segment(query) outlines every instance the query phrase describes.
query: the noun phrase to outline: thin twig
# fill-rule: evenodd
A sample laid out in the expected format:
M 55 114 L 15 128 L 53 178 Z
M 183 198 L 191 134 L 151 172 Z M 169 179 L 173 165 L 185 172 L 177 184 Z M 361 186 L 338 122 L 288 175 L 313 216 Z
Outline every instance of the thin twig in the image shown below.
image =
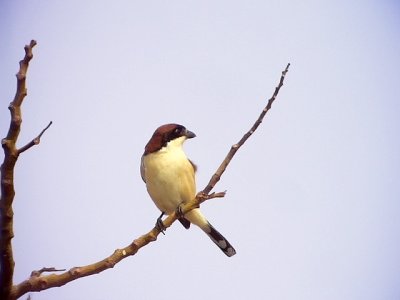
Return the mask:
M 33 271 L 31 273 L 31 277 L 39 277 L 42 273 L 47 272 L 59 272 L 67 270 L 65 269 L 57 269 L 53 267 L 43 267 L 42 269 Z
M 211 178 L 209 182 L 205 188 L 200 192 L 204 194 L 208 194 L 214 187 L 218 182 L 235 154 L 238 150 L 247 140 L 255 131 L 261 123 L 266 114 L 270 109 L 278 94 L 280 89 L 283 85 L 286 73 L 288 72 L 291 63 L 288 63 L 285 69 L 282 73 L 279 83 L 274 92 L 272 96 L 268 101 L 266 106 L 261 113 L 258 118 L 250 129 L 250 130 L 246 132 L 239 142 L 231 146 L 230 150 L 216 172 Z
M 48 128 L 52 125 L 52 121 L 50 121 L 48 125 L 42 130 L 38 136 L 33 139 L 27 144 L 19 149 L 18 150 L 18 154 L 20 154 L 24 152 L 29 149 L 35 145 L 38 145 L 40 143 L 40 139 L 41 137 Z

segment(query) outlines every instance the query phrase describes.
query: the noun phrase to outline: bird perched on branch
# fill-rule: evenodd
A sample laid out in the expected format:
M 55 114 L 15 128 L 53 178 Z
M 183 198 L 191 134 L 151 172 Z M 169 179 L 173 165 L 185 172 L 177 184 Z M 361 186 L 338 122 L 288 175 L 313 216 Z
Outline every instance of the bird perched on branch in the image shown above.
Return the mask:
M 162 232 L 164 230 L 161 219 L 164 214 L 170 214 L 176 211 L 180 212 L 180 206 L 194 199 L 196 195 L 196 189 L 195 178 L 196 166 L 187 157 L 183 150 L 183 143 L 188 139 L 194 138 L 196 135 L 181 125 L 177 124 L 168 124 L 158 127 L 147 144 L 143 155 L 141 159 L 141 176 L 146 185 L 148 193 L 156 205 L 162 213 L 157 222 L 159 228 Z M 236 252 L 229 242 L 210 224 L 202 213 L 198 207 L 180 216 L 179 220 L 187 230 L 192 222 L 203 230 L 210 238 L 228 257 L 233 256 Z

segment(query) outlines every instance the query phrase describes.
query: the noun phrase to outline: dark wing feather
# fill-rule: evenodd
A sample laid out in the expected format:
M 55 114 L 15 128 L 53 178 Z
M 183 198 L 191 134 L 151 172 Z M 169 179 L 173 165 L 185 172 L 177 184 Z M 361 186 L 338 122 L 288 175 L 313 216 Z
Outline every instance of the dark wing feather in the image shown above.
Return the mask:
M 197 169 L 197 165 L 195 164 L 189 159 L 189 161 L 191 164 L 193 168 L 195 173 L 196 173 Z
M 183 217 L 182 217 L 178 219 L 183 226 L 187 229 L 191 228 L 190 227 L 190 223 L 191 225 L 190 221 Z M 193 168 L 194 172 L 198 171 L 197 170 L 197 168 L 196 164 L 195 164 L 189 159 L 188 159 Z
M 187 229 L 191 228 L 190 227 L 190 223 L 191 224 L 189 220 L 188 220 L 183 217 L 182 217 L 178 219 L 183 226 Z

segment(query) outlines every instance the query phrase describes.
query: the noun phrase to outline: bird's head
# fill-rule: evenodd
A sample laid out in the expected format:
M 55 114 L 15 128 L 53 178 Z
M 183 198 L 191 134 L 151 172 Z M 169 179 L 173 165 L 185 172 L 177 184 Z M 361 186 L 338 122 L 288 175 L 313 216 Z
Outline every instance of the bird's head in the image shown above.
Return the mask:
M 170 143 L 172 143 L 178 146 L 181 146 L 185 140 L 196 137 L 194 133 L 186 129 L 183 125 L 175 124 L 166 124 L 157 128 L 150 139 L 145 148 L 144 155 L 155 152 L 165 147 Z

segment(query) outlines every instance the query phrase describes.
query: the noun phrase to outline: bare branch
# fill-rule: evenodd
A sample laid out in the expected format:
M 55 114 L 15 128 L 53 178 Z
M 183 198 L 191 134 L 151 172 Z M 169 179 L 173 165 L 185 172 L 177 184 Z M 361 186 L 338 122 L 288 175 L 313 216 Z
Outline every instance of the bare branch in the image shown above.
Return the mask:
M 78 267 L 74 267 L 60 274 L 55 274 L 43 275 L 44 272 L 61 271 L 53 268 L 42 268 L 41 270 L 32 272 L 30 278 L 12 287 L 11 298 L 18 298 L 30 291 L 40 291 L 54 287 L 59 287 L 79 278 L 96 274 L 113 267 L 122 260 L 137 253 L 142 248 L 151 242 L 156 241 L 160 231 L 157 227 L 153 227 L 148 233 L 141 236 L 135 240 L 129 245 L 121 249 L 117 249 L 108 257 L 100 261 L 84 266 Z M 284 76 L 288 71 L 289 63 L 283 73 L 279 84 L 276 88 L 272 97 L 252 127 L 237 144 L 233 145 L 231 149 L 205 189 L 197 194 L 195 199 L 185 204 L 181 207 L 181 213 L 184 214 L 197 207 L 206 200 L 224 197 L 227 192 L 217 192 L 209 193 L 218 181 L 236 152 L 246 141 L 257 128 L 260 124 L 278 94 L 279 90 L 283 84 Z M 178 217 L 177 213 L 173 213 L 166 218 L 163 222 L 165 228 L 169 227 L 176 221 Z M 19 150 L 21 153 L 33 146 L 31 142 Z M 38 137 L 39 138 L 51 124 L 51 122 L 41 133 Z
M 266 114 L 270 109 L 278 94 L 280 89 L 283 85 L 285 76 L 289 69 L 291 63 L 288 63 L 285 69 L 282 73 L 279 83 L 274 92 L 272 96 L 268 101 L 266 106 L 261 113 L 258 118 L 250 129 L 250 130 L 246 132 L 239 142 L 233 145 L 225 158 L 219 167 L 216 172 L 212 177 L 207 185 L 202 191 L 203 194 L 208 194 L 214 187 L 218 182 L 235 154 L 238 150 L 256 130 L 263 120 Z
M 36 45 L 36 41 L 32 40 L 29 45 L 24 46 L 25 54 L 23 59 L 19 62 L 20 68 L 16 75 L 17 79 L 17 88 L 15 96 L 13 101 L 9 104 L 9 109 L 11 113 L 11 120 L 9 130 L 6 139 L 16 141 L 18 137 L 20 130 L 20 126 L 22 121 L 21 116 L 21 106 L 24 99 L 27 94 L 26 83 L 26 76 L 30 61 L 33 57 L 32 49 Z
M 52 125 L 52 121 L 50 121 L 50 123 L 43 129 L 39 135 L 27 144 L 16 151 L 20 154 L 24 152 L 29 149 L 35 145 L 38 145 L 40 143 L 40 139 L 41 137 L 48 128 Z
M 13 283 L 14 263 L 11 240 L 14 236 L 13 227 L 13 212 L 12 205 L 15 193 L 14 186 L 14 168 L 19 154 L 16 145 L 20 130 L 22 120 L 21 111 L 21 105 L 27 93 L 25 80 L 30 61 L 33 57 L 32 52 L 32 48 L 36 45 L 36 41 L 32 40 L 29 45 L 25 45 L 25 56 L 20 62 L 20 66 L 19 71 L 16 76 L 17 78 L 17 89 L 14 99 L 9 106 L 11 117 L 9 129 L 6 137 L 1 142 L 5 154 L 3 162 L 1 166 L 1 187 L 0 210 L 0 228 L 1 232 L 0 237 L 0 299 L 10 299 L 10 295 Z
M 37 291 L 42 291 L 50 288 L 62 286 L 76 279 L 100 273 L 101 272 L 114 267 L 117 263 L 126 258 L 134 255 L 143 247 L 152 242 L 156 241 L 160 231 L 158 227 L 154 227 L 152 230 L 136 239 L 129 245 L 121 249 L 116 249 L 111 255 L 104 259 L 95 263 L 84 266 L 74 267 L 64 273 L 58 274 L 52 274 L 44 276 L 40 276 L 43 270 L 48 271 L 50 270 L 44 268 L 38 271 L 33 271 L 30 278 L 17 285 L 13 286 L 12 295 L 14 298 L 18 298 L 28 292 Z M 207 195 L 199 195 L 192 201 L 187 203 L 181 207 L 182 213 L 186 213 L 191 210 L 198 207 L 203 202 L 209 199 L 223 197 L 226 192 L 220 192 Z M 166 218 L 163 222 L 165 228 L 170 227 L 178 218 L 177 213 L 173 213 Z

